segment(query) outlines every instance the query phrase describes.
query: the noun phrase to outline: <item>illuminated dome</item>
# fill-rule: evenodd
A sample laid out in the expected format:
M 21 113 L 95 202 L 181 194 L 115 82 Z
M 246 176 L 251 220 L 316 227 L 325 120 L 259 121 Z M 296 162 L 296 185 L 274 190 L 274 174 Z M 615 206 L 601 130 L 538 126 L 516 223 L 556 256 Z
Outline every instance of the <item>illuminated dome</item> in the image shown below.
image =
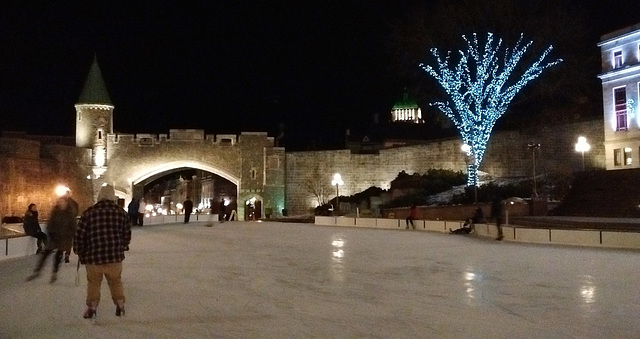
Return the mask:
M 418 123 L 423 123 L 421 111 L 416 101 L 410 98 L 408 92 L 405 91 L 402 99 L 396 102 L 392 109 L 391 116 L 391 121 L 394 122 L 400 121 Z

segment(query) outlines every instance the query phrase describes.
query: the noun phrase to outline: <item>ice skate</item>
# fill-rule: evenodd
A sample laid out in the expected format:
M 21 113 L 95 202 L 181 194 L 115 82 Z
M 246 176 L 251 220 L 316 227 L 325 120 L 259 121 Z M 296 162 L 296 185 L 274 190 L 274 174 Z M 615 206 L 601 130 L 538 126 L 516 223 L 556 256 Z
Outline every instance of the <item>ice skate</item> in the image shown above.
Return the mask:
M 26 281 L 31 281 L 39 277 L 40 273 L 41 272 L 37 271 L 35 272 L 31 275 L 28 277 L 27 277 Z
M 88 307 L 83 315 L 84 320 L 85 319 L 88 319 L 95 320 L 95 319 L 97 315 L 97 309 L 93 307 Z
M 124 300 L 117 300 L 116 303 L 116 308 L 115 315 L 119 317 L 122 316 L 126 315 L 125 314 Z

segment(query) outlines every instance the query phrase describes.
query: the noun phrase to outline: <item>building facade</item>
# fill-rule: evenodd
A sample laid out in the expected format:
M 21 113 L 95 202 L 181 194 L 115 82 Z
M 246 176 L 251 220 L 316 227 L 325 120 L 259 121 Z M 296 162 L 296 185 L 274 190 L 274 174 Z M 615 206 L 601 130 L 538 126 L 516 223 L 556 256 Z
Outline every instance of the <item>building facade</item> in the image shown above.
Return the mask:
M 419 123 L 423 123 L 422 112 L 416 101 L 410 98 L 408 92 L 405 91 L 402 99 L 396 102 L 392 108 L 391 115 L 391 122 L 404 122 Z
M 168 134 L 130 134 L 114 133 L 113 118 L 114 107 L 109 96 L 96 59 L 94 58 L 90 71 L 76 106 L 76 148 L 90 150 L 92 172 L 91 179 L 94 197 L 104 183 L 112 184 L 125 205 L 133 199 L 141 198 L 146 184 L 166 174 L 189 168 L 213 173 L 231 182 L 236 188 L 236 196 L 215 198 L 229 200 L 237 207 L 237 215 L 239 219 L 277 213 L 284 209 L 284 148 L 274 146 L 274 139 L 265 132 L 243 132 L 239 135 L 231 134 L 207 135 L 201 129 L 171 129 Z M 188 197 L 195 199 L 193 190 L 182 190 L 176 198 L 181 202 Z M 203 201 L 196 201 L 196 207 Z
M 640 23 L 602 36 L 598 45 L 601 49 L 602 73 L 598 76 L 602 82 L 605 147 L 605 161 L 607 170 L 640 168 L 640 118 L 638 106 L 640 99 Z

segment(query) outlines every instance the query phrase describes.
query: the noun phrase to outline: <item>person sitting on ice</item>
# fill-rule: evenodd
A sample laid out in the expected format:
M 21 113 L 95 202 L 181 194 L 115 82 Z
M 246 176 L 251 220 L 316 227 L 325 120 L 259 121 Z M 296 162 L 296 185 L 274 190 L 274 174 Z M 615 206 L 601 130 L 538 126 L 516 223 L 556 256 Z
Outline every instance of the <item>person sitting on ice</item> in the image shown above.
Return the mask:
M 450 233 L 455 234 L 469 234 L 475 230 L 475 224 L 487 221 L 486 220 L 483 211 L 481 207 L 477 207 L 474 214 L 471 218 L 466 219 L 465 222 L 461 228 L 454 230 L 450 229 Z

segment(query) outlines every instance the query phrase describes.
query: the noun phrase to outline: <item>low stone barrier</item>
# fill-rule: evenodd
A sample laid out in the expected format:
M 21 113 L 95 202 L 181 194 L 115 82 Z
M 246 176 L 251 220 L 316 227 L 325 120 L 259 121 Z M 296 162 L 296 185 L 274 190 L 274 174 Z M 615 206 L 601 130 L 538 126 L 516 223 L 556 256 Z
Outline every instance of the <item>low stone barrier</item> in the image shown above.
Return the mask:
M 4 238 L 0 238 L 0 261 L 17 257 L 22 257 L 35 254 L 37 249 L 37 242 L 36 238 L 24 235 L 20 236 L 13 236 Z M 150 217 L 144 219 L 144 225 L 148 225 L 183 222 L 184 218 L 184 215 L 179 215 L 161 216 L 163 215 Z M 207 221 L 211 220 L 218 221 L 217 214 L 212 215 L 202 214 L 193 214 L 190 219 L 190 222 L 195 221 Z M 46 224 L 41 224 L 42 229 L 46 234 Z
M 504 241 L 513 242 L 562 245 L 568 245 L 609 248 L 632 249 L 640 249 L 640 232 L 630 231 L 621 231 L 599 230 L 530 228 L 513 225 L 503 226 Z M 315 216 L 315 225 L 347 227 L 357 227 L 383 229 L 405 229 L 405 219 L 336 217 Z M 448 233 L 450 229 L 456 229 L 462 227 L 463 221 L 425 220 L 415 220 L 416 230 L 433 232 Z M 475 232 L 470 236 L 493 238 L 497 237 L 497 227 L 492 224 L 475 224 Z
M 18 236 L 16 237 L 11 237 L 0 239 L 0 260 L 8 259 L 12 258 L 21 257 L 31 254 L 35 254 L 37 249 L 37 243 L 35 238 L 28 236 Z
M 184 222 L 184 214 L 180 214 L 178 215 L 163 215 L 147 217 L 144 218 L 144 225 L 149 225 L 158 224 L 169 223 Z M 195 221 L 207 221 L 211 220 L 218 221 L 218 214 L 208 215 L 210 214 L 192 214 L 190 218 L 190 222 Z

